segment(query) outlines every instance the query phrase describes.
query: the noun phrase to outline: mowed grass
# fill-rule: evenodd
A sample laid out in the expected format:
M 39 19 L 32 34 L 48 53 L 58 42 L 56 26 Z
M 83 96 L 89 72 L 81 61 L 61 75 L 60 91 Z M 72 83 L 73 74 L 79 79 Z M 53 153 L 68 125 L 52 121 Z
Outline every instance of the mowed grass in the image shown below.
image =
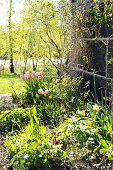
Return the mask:
M 16 75 L 12 74 L 13 75 L 9 74 L 4 74 L 6 75 L 0 75 L 0 94 L 5 94 L 14 93 L 13 89 L 18 93 L 24 91 L 25 89 L 25 81 L 24 83 L 23 79 L 20 78 L 20 75 Z M 46 72 L 45 70 L 45 74 L 44 72 L 46 78 L 49 79 L 46 81 L 51 81 L 52 78 L 56 78 L 59 76 L 57 75 L 55 70 L 52 70 L 52 74 L 48 69 Z M 40 68 L 39 72 L 41 70 Z
M 13 90 L 14 88 L 15 92 L 21 92 L 25 90 L 24 85 L 25 85 L 24 81 L 20 78 L 20 75 L 0 75 L 0 94 L 4 94 L 13 93 L 14 91 Z

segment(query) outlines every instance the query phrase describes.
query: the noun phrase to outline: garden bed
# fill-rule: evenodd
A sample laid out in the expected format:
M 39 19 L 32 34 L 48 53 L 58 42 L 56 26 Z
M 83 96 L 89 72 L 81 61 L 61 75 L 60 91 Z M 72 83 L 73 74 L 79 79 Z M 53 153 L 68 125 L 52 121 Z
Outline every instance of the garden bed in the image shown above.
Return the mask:
M 0 132 L 0 170 L 8 170 L 7 165 L 9 160 L 8 159 L 8 152 L 3 148 L 4 146 L 5 139 L 4 139 L 6 134 L 2 132 Z
M 84 160 L 81 160 L 77 162 L 76 163 L 75 167 L 70 167 L 70 163 L 66 166 L 61 163 L 62 162 L 56 163 L 54 161 L 50 161 L 51 165 L 51 169 L 54 170 L 67 170 L 82 169 L 80 170 L 85 169 L 89 170 L 91 169 L 93 170 L 98 169 L 92 166 L 95 163 L 91 162 L 87 162 L 84 158 Z M 4 131 L 3 133 L 3 128 L 2 130 L 0 133 L 0 146 L 3 146 L 0 149 L 0 170 L 8 170 L 7 165 L 9 160 L 8 159 L 8 154 L 6 150 L 4 148 L 3 150 L 5 138 L 6 133 Z M 17 102 L 19 103 L 14 103 L 13 98 L 11 96 L 7 96 L 3 97 L 3 95 L 1 98 L 2 108 L 1 110 L 11 109 L 12 107 L 12 109 L 18 106 L 20 106 L 19 104 L 21 103 Z M 99 169 L 101 170 L 102 169 L 112 170 L 113 166 L 109 161 L 108 162 L 107 160 L 105 165 L 100 164 L 98 168 Z
M 14 98 L 10 95 L 12 94 L 8 94 L 4 95 L 0 95 L 0 114 L 2 110 L 10 110 L 11 108 L 15 108 L 20 106 L 20 102 L 18 100 L 17 102 L 15 98 L 15 101 Z
M 6 133 L 3 128 L 1 131 L 0 129 L 0 170 L 8 170 L 7 165 L 9 160 L 8 157 L 8 153 L 5 149 L 4 143 L 5 141 Z M 17 107 L 21 105 L 20 104 L 19 102 L 16 103 L 14 102 L 12 96 L 11 98 L 11 94 L 8 94 L 4 95 L 0 95 L 0 113 L 1 115 L 1 111 L 5 110 L 9 110 Z
M 7 168 L 5 163 L 8 163 L 9 167 L 15 169 L 25 169 L 64 170 L 86 169 L 88 170 L 93 169 L 91 170 L 99 169 L 97 170 L 105 169 L 112 170 L 113 167 L 112 162 L 113 157 L 112 148 L 112 133 L 113 129 L 112 114 L 108 108 L 102 107 L 99 103 L 95 104 L 90 102 L 85 102 L 83 98 L 84 94 L 81 95 L 79 89 L 80 79 L 71 79 L 68 77 L 62 79 L 50 78 L 49 79 L 45 76 L 43 71 L 32 74 L 28 71 L 24 76 L 22 74 L 21 76 L 24 80 L 26 84 L 26 92 L 19 94 L 20 100 L 16 95 L 10 96 L 2 96 L 0 106 L 1 104 L 0 111 L 1 112 L 0 119 L 0 124 L 1 136 L 6 137 L 4 140 L 1 138 L 1 145 L 7 148 L 8 153 L 1 147 L 1 168 Z M 9 161 L 7 160 L 9 155 Z

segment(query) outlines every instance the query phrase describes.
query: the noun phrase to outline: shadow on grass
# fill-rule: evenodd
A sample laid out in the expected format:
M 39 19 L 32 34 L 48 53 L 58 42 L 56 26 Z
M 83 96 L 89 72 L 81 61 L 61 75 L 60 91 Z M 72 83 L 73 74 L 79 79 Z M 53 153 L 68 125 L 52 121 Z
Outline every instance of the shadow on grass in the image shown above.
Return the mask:
M 8 79 L 12 78 L 16 79 L 20 78 L 20 75 L 14 75 L 6 74 L 4 75 L 0 75 L 0 78 L 8 78 Z

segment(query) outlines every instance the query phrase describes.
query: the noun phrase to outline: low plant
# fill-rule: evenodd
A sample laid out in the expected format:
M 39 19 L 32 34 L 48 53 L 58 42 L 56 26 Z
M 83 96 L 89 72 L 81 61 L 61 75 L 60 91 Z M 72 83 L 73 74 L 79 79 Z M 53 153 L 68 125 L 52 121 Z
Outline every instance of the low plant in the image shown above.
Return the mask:
M 84 97 L 85 91 L 83 95 L 82 93 L 81 95 L 80 90 L 81 79 L 79 78 L 70 78 L 69 76 L 65 76 L 65 74 L 63 79 L 52 78 L 48 78 L 47 75 L 45 76 L 43 71 L 34 73 L 36 72 L 33 71 L 31 74 L 28 70 L 25 74 L 26 75 L 21 75 L 21 79 L 22 77 L 26 84 L 25 89 L 26 87 L 26 92 L 22 93 L 21 96 L 23 100 L 21 101 L 28 103 L 29 105 L 34 104 L 34 101 L 37 105 L 40 103 L 47 103 L 52 101 L 53 103 L 57 101 L 60 103 L 61 103 L 69 110 L 76 110 L 78 106 L 80 104 Z
M 54 140 L 55 140 L 53 132 L 49 132 L 51 131 L 46 127 L 40 124 L 37 118 L 37 115 L 36 108 L 33 108 L 33 118 L 29 111 L 30 118 L 30 122 L 23 131 L 22 129 L 21 132 L 16 132 L 11 135 L 10 134 L 7 136 L 5 144 L 8 149 L 9 154 L 10 158 L 9 167 L 14 167 L 12 168 L 16 170 L 27 169 L 43 169 L 41 168 L 47 169 L 51 169 L 49 164 L 49 160 L 50 160 L 53 158 L 57 160 L 60 155 L 62 154 L 61 151 L 62 144 L 54 144 Z
M 72 167 L 74 167 L 74 163 L 75 164 L 79 161 L 85 158 L 86 161 L 91 161 L 91 160 L 96 158 L 96 154 L 92 152 L 95 148 L 95 142 L 96 144 L 98 140 L 97 131 L 98 133 L 98 128 L 94 128 L 91 124 L 91 120 L 92 119 L 81 116 L 82 117 L 75 115 L 77 116 L 71 116 L 73 117 L 69 118 L 63 123 L 58 127 L 57 134 L 56 142 L 59 141 L 60 141 L 61 145 L 63 143 L 64 150 L 65 154 L 66 159 L 67 157 L 67 162 L 70 161 L 72 165 Z
M 67 78 L 59 79 L 51 77 L 47 78 L 47 72 L 46 75 L 43 71 L 39 72 L 36 72 L 36 74 L 33 70 L 32 74 L 28 71 L 24 74 L 26 75 L 21 75 L 21 78 L 25 81 L 26 85 L 26 87 L 25 85 L 26 90 L 25 92 L 21 94 L 21 99 L 23 104 L 35 105 L 35 106 L 37 109 L 37 114 L 42 122 L 45 124 L 58 124 L 60 119 L 63 119 L 67 117 L 65 116 L 70 116 L 73 114 L 72 112 L 77 110 L 78 107 L 81 103 L 83 99 L 83 95 L 81 94 L 80 93 L 79 88 L 81 81 L 81 80 L 77 78 L 75 79 L 68 76 L 65 77 Z
M 100 142 L 99 143 L 99 148 L 98 146 L 99 151 L 100 153 L 105 155 L 107 156 L 109 160 L 113 160 L 113 112 L 109 110 L 109 108 L 102 107 L 98 105 L 93 105 L 93 106 L 92 108 L 90 104 L 88 107 L 88 108 L 90 111 L 90 115 L 89 115 L 94 121 L 93 125 L 94 127 L 98 127 L 99 129 L 98 133 L 98 137 Z
M 45 103 L 41 105 L 41 104 L 38 106 L 36 106 L 37 114 L 38 117 L 40 121 L 41 122 L 45 125 L 47 125 L 58 126 L 60 122 L 61 122 L 66 118 L 67 118 L 68 115 L 64 107 L 60 104 L 56 102 L 56 103 L 51 102 L 50 104 L 50 101 L 47 105 L 47 103 Z
M 81 104 L 83 104 L 85 91 L 84 89 L 84 95 L 82 92 L 82 95 L 80 90 L 81 80 L 83 80 L 79 77 L 80 78 L 71 78 L 71 77 L 66 75 L 65 77 L 65 74 L 63 79 L 52 79 L 54 83 L 55 89 L 56 87 L 57 96 L 58 100 L 62 103 L 68 112 L 76 111 Z
M 33 107 L 29 108 L 17 108 L 10 110 L 2 111 L 0 117 L 0 128 L 1 130 L 10 131 L 20 129 L 24 127 L 28 124 L 28 123 L 30 119 L 29 112 L 30 111 L 32 115 L 33 111 Z M 37 106 L 36 104 L 36 106 L 37 116 L 41 123 L 45 125 L 50 125 L 54 126 L 57 125 L 58 127 L 59 122 L 63 121 L 67 116 L 65 109 L 60 105 L 54 102 L 54 104 L 52 101 L 48 103 L 43 103 Z
M 71 117 L 66 120 L 57 128 L 56 133 L 56 143 L 60 143 L 63 144 L 64 151 L 65 153 L 65 157 L 67 158 L 67 162 L 71 160 L 72 167 L 75 167 L 77 162 L 81 160 L 83 163 L 83 159 L 84 160 L 88 162 L 91 162 L 92 166 L 95 167 L 101 166 L 102 163 L 107 163 L 105 162 L 113 161 L 113 123 L 112 121 L 113 113 L 100 106 L 96 104 L 92 106 L 88 104 L 88 107 L 86 107 L 86 110 L 78 110 L 75 115 Z
M 21 77 L 24 81 L 26 85 L 25 86 L 26 91 L 20 94 L 21 101 L 23 105 L 27 104 L 30 105 L 30 106 L 34 104 L 34 103 L 38 105 L 41 103 L 45 103 L 46 101 L 48 104 L 49 99 L 53 99 L 55 95 L 55 91 L 54 87 L 52 83 L 50 83 L 50 79 L 49 79 L 45 76 L 43 71 L 39 72 L 36 72 L 35 74 L 34 70 L 31 74 L 28 70 L 24 75 L 21 75 Z
M 6 139 L 6 144 L 10 157 L 9 166 L 14 168 L 12 169 L 34 169 L 39 168 L 51 169 L 51 161 L 59 162 L 65 164 L 65 166 L 69 166 L 71 168 L 75 167 L 78 168 L 77 162 L 84 162 L 84 164 L 91 163 L 92 167 L 99 168 L 101 164 L 110 161 L 112 161 L 113 157 L 113 142 L 112 137 L 113 127 L 111 122 L 112 114 L 107 110 L 96 104 L 92 106 L 88 104 L 85 110 L 78 110 L 74 115 L 69 118 L 65 118 L 65 121 L 62 121 L 58 127 L 54 127 L 51 129 L 42 125 L 43 122 L 39 122 L 40 116 L 37 117 L 37 111 L 36 107 L 33 107 L 32 115 L 30 111 L 29 112 L 30 122 L 25 128 L 20 131 L 11 133 Z M 103 114 L 100 121 L 100 111 L 102 115 Z M 105 117 L 109 114 L 108 118 Z
M 31 109 L 29 108 L 24 109 L 22 108 L 17 108 L 10 110 L 2 111 L 0 117 L 0 129 L 2 129 L 6 131 L 11 131 L 15 129 L 16 131 L 16 129 L 20 129 L 28 123 L 30 119 L 29 114 L 29 109 L 32 113 L 32 107 Z

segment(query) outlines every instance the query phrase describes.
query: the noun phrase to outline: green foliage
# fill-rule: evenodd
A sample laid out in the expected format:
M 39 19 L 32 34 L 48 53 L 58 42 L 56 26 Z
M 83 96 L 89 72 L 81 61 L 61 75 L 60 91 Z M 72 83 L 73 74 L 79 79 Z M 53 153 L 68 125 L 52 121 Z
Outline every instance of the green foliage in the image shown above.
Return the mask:
M 107 158 L 106 159 L 113 160 L 113 124 L 112 120 L 113 114 L 104 108 L 100 107 L 102 106 L 94 105 L 93 108 L 90 104 L 86 110 L 79 111 L 79 109 L 76 114 L 76 115 L 70 118 L 69 118 L 65 121 L 57 128 L 56 133 L 56 143 L 59 142 L 64 145 L 65 150 L 64 148 L 66 158 L 69 160 L 75 160 L 72 162 L 73 166 L 72 167 L 76 164 L 75 162 L 84 158 L 88 161 L 92 161 L 92 164 L 97 159 L 101 162 L 105 163 L 105 156 Z M 99 165 L 95 164 L 95 167 Z
M 16 108 L 11 110 L 2 111 L 0 117 L 0 123 L 1 121 L 0 125 L 0 129 L 3 129 L 7 131 L 11 131 L 13 130 L 20 129 L 25 126 L 27 126 L 25 125 L 29 122 L 30 118 L 29 115 L 29 111 L 33 110 L 32 109 L 26 108 L 27 109 L 20 108 Z
M 82 78 L 81 77 L 77 78 L 72 78 L 68 75 L 69 76 L 66 75 L 65 74 L 63 79 L 56 79 L 54 82 L 56 88 L 58 99 L 64 106 L 69 112 L 76 111 L 81 104 L 83 103 L 85 94 L 85 87 L 84 89 L 84 93 L 81 93 L 81 82 Z
M 13 164 L 13 169 L 38 169 L 36 168 L 40 169 L 44 168 L 45 169 L 50 169 L 49 160 L 50 159 L 54 157 L 55 158 L 61 154 L 61 144 L 54 145 L 54 135 L 52 136 L 48 128 L 45 127 L 39 124 L 39 122 L 36 116 L 36 112 L 35 107 L 33 113 L 35 123 L 30 115 L 30 124 L 27 126 L 26 126 L 25 130 L 22 130 L 21 133 L 16 133 L 11 136 L 7 136 L 6 141 L 6 143 L 5 143 L 8 149 L 10 157 L 9 167 L 11 167 Z
M 108 110 L 108 108 L 97 107 L 99 108 L 97 110 L 94 106 L 93 112 L 90 105 L 90 115 L 93 120 L 94 124 L 93 122 L 93 127 L 98 127 L 99 129 L 98 134 L 99 142 L 100 140 L 99 146 L 98 148 L 100 149 L 100 153 L 102 153 L 108 157 L 108 159 L 113 160 L 113 151 L 112 153 L 113 147 L 113 112 Z
M 21 12 L 23 14 L 20 20 L 20 21 L 13 23 L 12 21 L 11 26 L 11 31 L 10 35 L 13 54 L 14 59 L 24 59 L 25 68 L 20 67 L 20 71 L 21 71 L 25 72 L 27 68 L 26 63 L 26 62 L 28 58 L 37 60 L 37 63 L 38 63 L 39 58 L 44 60 L 44 64 L 52 63 L 54 67 L 58 70 L 63 72 L 63 59 L 68 57 L 67 56 L 71 45 L 70 43 L 70 39 L 71 31 L 70 33 L 71 12 L 66 17 L 65 12 L 65 8 L 62 4 L 62 2 L 58 3 L 56 0 L 54 1 L 45 0 L 43 1 L 32 0 L 30 1 L 25 1 L 24 6 L 24 7 Z M 7 38 L 9 35 L 8 31 L 1 28 L 0 29 L 0 43 L 0 54 L 1 58 L 6 59 L 10 58 L 9 57 L 10 51 L 9 52 L 10 46 L 9 39 Z M 66 6 L 66 11 L 70 11 L 70 6 Z M 36 65 L 33 66 L 33 70 L 37 68 L 37 64 Z M 58 61 L 59 59 L 60 63 L 58 66 Z
M 26 86 L 25 85 L 26 90 L 25 92 L 20 94 L 21 99 L 23 104 L 32 105 L 34 104 L 35 105 L 37 110 L 37 114 L 40 119 L 41 122 L 42 120 L 44 124 L 58 124 L 60 119 L 62 120 L 67 116 L 69 116 L 73 114 L 72 112 L 77 110 L 78 107 L 82 102 L 84 96 L 80 92 L 80 88 L 81 80 L 79 79 L 71 79 L 71 78 L 67 76 L 66 78 L 61 79 L 57 79 L 49 77 L 48 78 L 48 73 L 45 77 L 44 75 L 39 76 L 31 75 L 28 71 L 23 77 L 28 76 L 29 78 L 24 79 Z M 35 75 L 42 73 L 40 72 L 34 74 L 37 74 Z M 29 75 L 27 74 L 28 72 L 29 74 Z
M 50 160 L 56 161 L 60 161 L 66 165 L 70 162 L 71 167 L 76 167 L 76 162 L 84 159 L 88 161 L 92 162 L 92 166 L 97 167 L 103 162 L 105 164 L 106 159 L 113 160 L 113 152 L 112 154 L 113 146 L 113 130 L 112 113 L 98 105 L 93 105 L 88 104 L 85 110 L 78 110 L 75 115 L 74 115 L 69 118 L 65 118 L 64 122 L 62 121 L 58 127 L 53 129 L 49 129 L 49 128 L 41 125 L 40 121 L 40 110 L 43 111 L 40 104 L 38 112 L 38 118 L 37 115 L 37 108 L 35 107 L 32 108 L 32 114 L 29 109 L 30 123 L 19 132 L 12 132 L 7 136 L 5 145 L 7 146 L 10 158 L 9 167 L 13 166 L 14 169 L 30 169 L 41 168 L 50 169 L 51 167 Z M 49 111 L 47 115 L 52 113 Z M 96 160 L 98 160 L 98 164 L 96 164 Z M 46 120 L 49 117 L 45 117 Z M 44 113 L 46 112 L 44 109 Z M 53 108 L 50 109 L 54 110 Z
M 19 24 L 12 25 L 12 31 L 11 35 L 14 57 L 18 57 L 27 61 L 27 58 L 32 58 L 39 59 L 44 58 L 44 65 L 47 58 L 49 59 L 57 71 L 61 71 L 59 75 L 60 79 L 57 78 L 45 77 L 41 74 L 41 79 L 37 76 L 30 74 L 29 78 L 24 79 L 26 91 L 20 94 L 22 104 L 25 106 L 33 106 L 32 108 L 22 109 L 20 108 L 3 112 L 0 117 L 1 128 L 7 131 L 13 130 L 8 134 L 5 145 L 8 149 L 10 159 L 9 166 L 15 169 L 51 169 L 50 160 L 59 161 L 64 164 L 70 164 L 71 168 L 76 167 L 76 163 L 81 160 L 92 162 L 93 166 L 98 167 L 95 160 L 98 160 L 99 163 L 105 163 L 106 159 L 113 161 L 113 113 L 106 108 L 96 105 L 93 106 L 89 104 L 84 110 L 81 109 L 77 111 L 78 107 L 81 108 L 86 104 L 83 103 L 85 92 L 82 95 L 80 92 L 81 78 L 72 79 L 69 77 L 64 75 L 65 67 L 62 59 L 71 57 L 69 53 L 74 45 L 70 41 L 70 37 L 72 37 L 72 32 L 74 32 L 73 37 L 82 37 L 87 34 L 93 37 L 96 32 L 96 37 L 92 39 L 95 41 L 100 34 L 100 30 L 103 25 L 112 28 L 112 15 L 113 11 L 112 2 L 104 1 L 103 9 L 100 9 L 98 1 L 94 0 L 97 4 L 84 13 L 81 11 L 76 12 L 75 21 L 76 25 L 72 27 L 72 15 L 68 6 L 62 0 L 60 5 L 53 3 L 53 1 L 43 1 L 33 0 L 31 1 L 26 1 L 26 5 L 23 11 L 23 16 Z M 9 54 L 8 32 L 0 29 L 0 42 L 2 42 L 0 46 L 0 57 L 6 59 Z M 89 59 L 87 56 L 83 56 L 83 60 L 87 65 L 89 63 Z M 52 125 L 57 127 L 53 129 L 43 126 L 46 125 Z M 26 68 L 21 71 L 25 72 Z M 112 63 L 112 59 L 108 63 Z M 60 61 L 58 65 L 57 59 Z M 49 68 L 45 68 L 46 72 Z M 13 131 L 18 129 L 21 131 Z M 62 3 L 63 5 L 59 8 Z
M 78 23 L 78 28 L 77 32 L 81 34 L 81 30 L 85 35 L 92 36 L 90 37 L 95 36 L 100 36 L 101 29 L 107 28 L 111 28 L 112 30 L 112 17 L 113 7 L 113 3 L 112 1 L 108 1 L 106 0 L 101 3 L 99 3 L 101 2 L 97 0 L 93 0 L 95 1 L 95 5 L 90 8 L 87 9 L 83 12 L 82 8 L 77 11 L 75 16 L 77 24 L 78 22 L 79 24 Z M 86 5 L 85 3 L 84 5 Z M 83 7 L 82 5 L 81 7 Z M 75 33 L 76 35 L 76 32 Z
M 36 76 L 35 74 L 39 74 L 42 72 L 37 72 L 33 74 L 29 73 L 29 75 L 27 73 L 27 71 L 24 76 L 25 77 L 24 79 L 25 85 L 25 87 L 26 91 L 20 94 L 21 99 L 23 104 L 26 104 L 31 105 L 35 103 L 35 104 L 39 105 L 40 103 L 42 104 L 46 103 L 49 104 L 49 102 L 53 101 L 54 103 L 55 93 L 54 91 L 53 93 L 54 87 L 54 86 L 51 82 L 51 78 L 46 75 L 47 76 L 42 75 L 38 76 L 40 75 Z M 26 78 L 25 76 L 28 75 L 29 77 L 30 78 Z M 40 95 L 39 91 L 40 89 L 41 93 Z M 47 89 L 47 93 L 46 95 L 46 91 Z M 48 98 L 51 98 L 51 100 L 50 99 Z
M 67 114 L 63 106 L 57 102 L 52 103 L 52 102 L 50 103 L 40 104 L 37 108 L 36 106 L 37 111 L 37 115 L 40 121 L 45 125 L 52 125 L 53 127 L 55 126 L 59 126 L 57 125 L 67 117 L 68 113 Z
M 89 116 L 92 120 L 92 125 L 94 128 L 98 128 L 97 139 L 98 137 L 98 144 L 97 151 L 98 149 L 100 153 L 105 155 L 109 158 L 108 159 L 112 160 L 113 159 L 113 155 L 112 151 L 113 147 L 113 124 L 112 117 L 113 119 L 113 114 L 108 108 L 104 108 L 100 106 L 96 105 L 95 104 L 92 108 L 92 106 L 88 106 L 88 108 L 90 112 Z

